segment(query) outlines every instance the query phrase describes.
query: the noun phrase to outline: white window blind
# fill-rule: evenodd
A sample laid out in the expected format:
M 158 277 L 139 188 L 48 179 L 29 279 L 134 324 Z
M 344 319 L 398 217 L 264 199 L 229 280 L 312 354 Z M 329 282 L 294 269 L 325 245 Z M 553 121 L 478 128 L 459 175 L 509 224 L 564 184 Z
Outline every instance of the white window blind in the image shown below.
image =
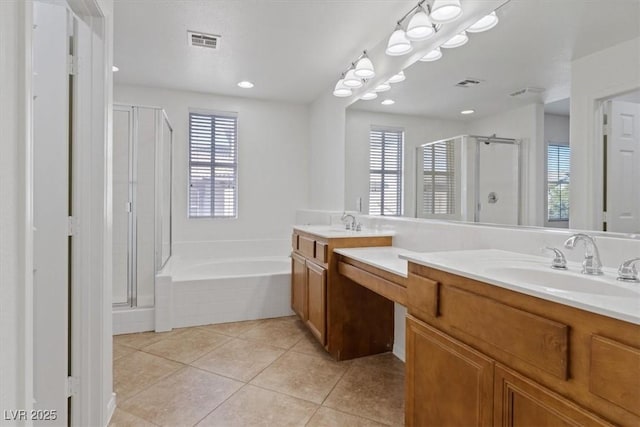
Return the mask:
M 232 218 L 237 216 L 237 117 L 213 114 L 190 113 L 189 120 L 189 218 Z
M 369 203 L 369 215 L 377 215 L 397 216 L 402 215 L 403 145 L 404 132 L 400 130 L 374 128 L 370 129 L 370 180 Z
M 423 149 L 423 200 L 422 207 L 424 215 L 450 215 L 456 213 L 456 181 L 454 141 L 444 141 L 425 146 Z
M 548 191 L 547 215 L 548 221 L 568 221 L 569 217 L 569 193 L 570 171 L 570 147 L 567 145 L 549 144 L 547 151 L 547 193 Z

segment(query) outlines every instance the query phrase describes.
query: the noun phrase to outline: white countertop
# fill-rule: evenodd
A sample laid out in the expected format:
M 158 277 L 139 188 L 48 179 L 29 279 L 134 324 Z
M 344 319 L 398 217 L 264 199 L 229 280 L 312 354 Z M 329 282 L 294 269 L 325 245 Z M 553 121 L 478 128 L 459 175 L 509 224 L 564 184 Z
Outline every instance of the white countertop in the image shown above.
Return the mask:
M 334 252 L 350 258 L 370 265 L 374 267 L 397 275 L 405 278 L 408 277 L 408 261 L 399 257 L 403 255 L 409 256 L 418 254 L 407 250 L 395 247 L 388 246 L 386 247 L 345 248 L 334 249 Z
M 297 225 L 293 227 L 296 230 L 313 234 L 325 238 L 344 238 L 367 237 L 385 237 L 394 236 L 395 232 L 387 230 L 381 230 L 364 228 L 360 231 L 345 230 L 344 226 L 336 225 Z
M 442 252 L 398 254 L 402 258 L 412 262 L 536 297 L 640 325 L 640 284 L 616 281 L 617 273 L 614 269 L 604 268 L 604 276 L 588 276 L 580 273 L 581 267 L 579 263 L 568 263 L 569 270 L 554 270 L 549 267 L 551 258 L 535 256 L 493 249 Z M 556 289 L 553 284 L 554 279 L 560 283 Z

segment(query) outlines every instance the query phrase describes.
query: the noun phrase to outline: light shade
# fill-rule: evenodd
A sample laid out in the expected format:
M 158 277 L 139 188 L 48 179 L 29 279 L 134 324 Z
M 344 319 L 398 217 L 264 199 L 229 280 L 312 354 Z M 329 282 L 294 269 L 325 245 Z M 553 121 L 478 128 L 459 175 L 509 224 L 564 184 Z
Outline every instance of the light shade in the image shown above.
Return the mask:
M 409 53 L 412 49 L 411 42 L 407 39 L 405 31 L 398 27 L 392 34 L 389 39 L 387 48 L 385 52 L 390 56 L 400 56 Z
M 462 31 L 462 32 L 454 36 L 446 42 L 440 46 L 443 48 L 456 48 L 461 46 L 467 43 L 469 39 L 465 31 Z
M 340 79 L 337 83 L 334 89 L 333 94 L 334 96 L 339 97 L 347 97 L 352 95 L 352 90 L 344 85 L 344 79 Z
M 349 88 L 357 88 L 362 87 L 363 84 L 360 78 L 355 75 L 355 71 L 354 69 L 350 69 L 347 73 L 344 78 L 344 86 L 348 87 Z
M 495 11 L 490 14 L 485 16 L 479 20 L 474 24 L 467 29 L 467 31 L 473 33 L 477 33 L 489 30 L 496 26 L 498 24 L 499 20 Z
M 434 49 L 433 49 L 420 59 L 420 61 L 426 62 L 430 62 L 435 61 L 440 59 L 443 55 L 440 48 L 439 47 Z
M 375 77 L 375 72 L 372 61 L 367 57 L 365 56 L 357 62 L 354 74 L 358 77 L 368 79 Z
M 435 0 L 432 7 L 430 17 L 433 23 L 440 24 L 450 23 L 455 20 L 461 16 L 463 11 L 459 0 Z
M 377 93 L 373 92 L 367 92 L 361 96 L 360 99 L 363 100 L 372 100 L 377 98 L 378 97 Z
M 412 41 L 420 41 L 425 40 L 431 37 L 435 34 L 435 30 L 431 21 L 425 10 L 421 6 L 410 20 L 407 26 L 406 35 L 407 38 Z
M 407 78 L 406 77 L 403 71 L 400 71 L 398 74 L 394 75 L 390 78 L 389 77 L 388 83 L 398 83 L 403 81 Z
M 388 82 L 384 82 L 375 87 L 374 90 L 376 92 L 384 92 L 390 90 L 391 88 L 390 84 Z
M 390 99 L 386 99 L 381 102 L 382 105 L 392 105 L 396 102 L 394 100 Z

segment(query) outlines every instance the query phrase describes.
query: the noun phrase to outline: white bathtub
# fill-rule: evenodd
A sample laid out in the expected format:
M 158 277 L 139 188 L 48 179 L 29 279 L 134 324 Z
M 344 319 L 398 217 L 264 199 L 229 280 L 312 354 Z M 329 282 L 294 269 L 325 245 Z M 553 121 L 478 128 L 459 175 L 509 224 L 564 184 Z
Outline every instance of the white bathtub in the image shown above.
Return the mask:
M 156 277 L 155 330 L 159 332 L 182 327 L 287 316 L 292 314 L 290 288 L 291 261 L 287 254 L 289 242 L 287 240 L 285 246 L 278 245 L 278 250 L 260 251 L 274 253 L 278 256 L 262 256 L 254 251 L 246 250 L 251 256 L 239 257 L 243 245 L 238 242 L 229 243 L 227 254 L 234 254 L 232 258 L 223 258 L 219 250 L 197 252 L 190 248 L 171 258 L 165 267 Z

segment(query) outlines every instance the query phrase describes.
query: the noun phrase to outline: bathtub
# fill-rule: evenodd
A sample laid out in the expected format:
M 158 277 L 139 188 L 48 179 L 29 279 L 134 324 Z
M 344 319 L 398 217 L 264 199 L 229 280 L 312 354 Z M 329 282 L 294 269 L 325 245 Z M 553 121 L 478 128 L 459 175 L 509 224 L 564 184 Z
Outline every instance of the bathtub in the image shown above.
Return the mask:
M 172 256 L 165 267 L 156 277 L 155 331 L 160 332 L 183 327 L 287 316 L 292 315 L 290 290 L 291 262 L 288 252 L 290 242 L 287 240 L 283 250 L 271 250 L 265 252 L 276 253 L 276 256 L 265 256 L 258 251 L 248 249 L 243 252 L 250 256 L 240 257 L 243 245 L 229 245 L 224 253 L 218 250 L 210 251 L 184 250 L 178 255 Z

